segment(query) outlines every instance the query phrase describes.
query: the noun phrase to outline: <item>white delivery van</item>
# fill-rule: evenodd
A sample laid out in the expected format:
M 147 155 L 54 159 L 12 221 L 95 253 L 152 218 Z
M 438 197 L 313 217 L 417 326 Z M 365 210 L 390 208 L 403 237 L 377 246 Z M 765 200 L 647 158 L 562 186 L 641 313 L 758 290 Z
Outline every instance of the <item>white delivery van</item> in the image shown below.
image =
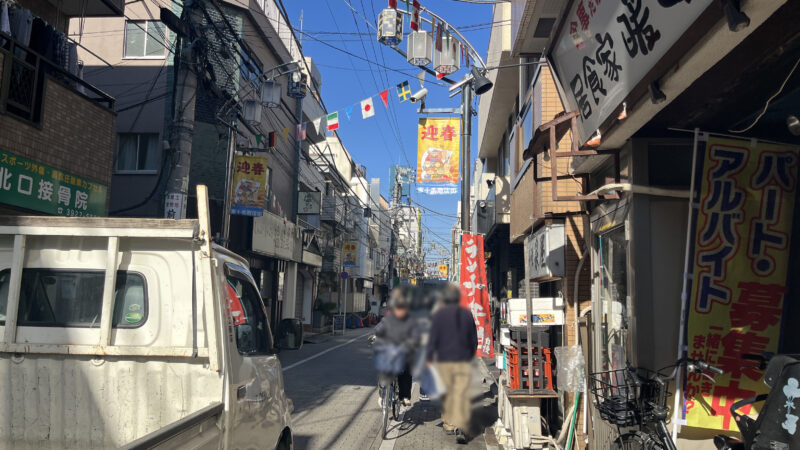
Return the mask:
M 266 311 L 245 259 L 210 242 L 206 189 L 198 186 L 199 220 L 37 217 L 0 217 L 0 449 L 124 448 L 283 449 L 293 446 L 290 424 L 291 403 L 284 394 L 281 367 L 274 350 Z

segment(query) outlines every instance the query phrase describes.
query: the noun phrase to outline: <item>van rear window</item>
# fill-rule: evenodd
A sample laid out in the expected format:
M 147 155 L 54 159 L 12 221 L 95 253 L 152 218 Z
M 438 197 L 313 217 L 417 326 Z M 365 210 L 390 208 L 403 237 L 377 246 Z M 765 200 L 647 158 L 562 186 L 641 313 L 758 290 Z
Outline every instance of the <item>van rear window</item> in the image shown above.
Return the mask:
M 18 326 L 94 327 L 100 327 L 100 321 L 105 272 L 100 270 L 23 269 L 18 318 Z M 147 297 L 145 281 L 142 275 L 134 272 L 118 271 L 116 280 L 114 309 L 112 322 L 113 328 L 132 328 L 140 326 L 147 320 Z M 10 270 L 0 271 L 0 324 L 5 324 L 10 276 Z

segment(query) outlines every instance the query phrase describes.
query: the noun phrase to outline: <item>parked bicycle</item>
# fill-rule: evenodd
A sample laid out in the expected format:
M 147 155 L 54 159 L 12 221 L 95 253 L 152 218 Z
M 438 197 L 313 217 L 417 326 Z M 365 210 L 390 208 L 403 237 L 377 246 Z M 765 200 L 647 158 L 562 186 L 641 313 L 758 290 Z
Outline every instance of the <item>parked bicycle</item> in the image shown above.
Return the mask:
M 644 368 L 628 367 L 621 369 L 593 373 L 590 378 L 596 408 L 604 421 L 617 426 L 620 435 L 611 446 L 612 450 L 677 450 L 666 424 L 669 413 L 667 398 L 671 395 L 668 389 L 668 382 L 674 377 L 678 366 L 685 365 L 687 371 L 702 374 L 713 382 L 713 378 L 705 372 L 723 374 L 722 370 L 711 366 L 702 359 L 681 358 L 673 365 L 656 372 Z M 637 427 L 623 433 L 621 428 Z M 670 370 L 669 374 L 664 374 L 664 370 Z
M 770 389 L 769 393 L 756 395 L 736 402 L 729 408 L 742 436 L 742 440 L 723 435 L 715 435 L 714 442 L 718 450 L 767 450 L 800 448 L 800 431 L 797 423 L 800 416 L 800 355 L 776 355 L 769 353 L 759 355 L 743 354 L 741 359 L 753 361 L 764 374 L 763 381 Z M 758 418 L 754 419 L 741 411 L 745 408 L 763 402 Z

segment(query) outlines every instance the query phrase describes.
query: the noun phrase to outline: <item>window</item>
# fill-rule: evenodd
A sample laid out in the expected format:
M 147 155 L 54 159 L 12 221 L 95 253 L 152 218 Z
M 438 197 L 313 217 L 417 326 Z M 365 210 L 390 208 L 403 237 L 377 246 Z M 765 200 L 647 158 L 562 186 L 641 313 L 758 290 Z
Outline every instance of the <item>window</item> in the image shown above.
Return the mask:
M 99 327 L 101 314 L 105 272 L 101 270 L 65 270 L 43 269 L 23 269 L 20 293 L 18 320 L 20 326 Z M 114 310 L 112 324 L 115 328 L 131 328 L 141 326 L 147 319 L 147 299 L 145 281 L 141 274 L 119 271 L 116 278 Z M 5 324 L 10 276 L 10 270 L 0 271 L 0 323 Z
M 158 169 L 158 134 L 154 133 L 120 133 L 118 136 L 118 151 L 116 167 L 116 171 L 154 171 Z
M 227 277 L 227 292 L 231 315 L 235 330 L 238 352 L 243 355 L 269 354 L 272 349 L 272 337 L 265 308 L 259 294 L 251 282 L 243 277 L 232 274 Z
M 125 38 L 124 57 L 129 58 L 164 58 L 166 54 L 167 32 L 165 25 L 158 21 L 126 21 Z

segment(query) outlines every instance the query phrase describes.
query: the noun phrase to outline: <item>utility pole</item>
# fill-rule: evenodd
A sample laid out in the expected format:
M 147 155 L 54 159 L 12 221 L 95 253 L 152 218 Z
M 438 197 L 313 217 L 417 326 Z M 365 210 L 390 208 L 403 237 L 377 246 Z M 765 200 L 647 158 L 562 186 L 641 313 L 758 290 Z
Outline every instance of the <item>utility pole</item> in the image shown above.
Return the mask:
M 298 125 L 296 129 L 295 143 L 294 162 L 292 200 L 292 216 L 293 220 L 297 225 L 299 206 L 299 179 L 300 165 L 302 150 L 302 142 L 299 135 L 302 122 L 303 101 L 303 97 L 298 97 L 294 100 L 296 101 L 295 110 L 295 116 L 297 119 Z
M 172 161 L 172 166 L 167 184 L 164 214 L 166 218 L 182 219 L 186 217 L 186 211 L 191 160 L 192 142 L 194 130 L 196 92 L 197 88 L 197 76 L 193 69 L 192 65 L 198 61 L 199 56 L 195 42 L 190 36 L 182 36 L 181 41 L 183 45 L 175 59 L 177 80 L 175 96 L 178 100 L 175 106 L 170 133 L 171 140 L 170 144 L 174 150 Z M 197 0 L 185 0 L 181 20 L 183 26 L 191 33 L 195 25 L 202 24 L 202 12 Z
M 472 87 L 470 82 L 463 84 L 461 88 L 462 92 L 462 116 L 461 141 L 462 145 L 461 158 L 462 177 L 461 190 L 461 228 L 464 233 L 470 233 L 470 191 L 471 185 L 470 181 L 471 177 L 471 132 L 472 110 Z

